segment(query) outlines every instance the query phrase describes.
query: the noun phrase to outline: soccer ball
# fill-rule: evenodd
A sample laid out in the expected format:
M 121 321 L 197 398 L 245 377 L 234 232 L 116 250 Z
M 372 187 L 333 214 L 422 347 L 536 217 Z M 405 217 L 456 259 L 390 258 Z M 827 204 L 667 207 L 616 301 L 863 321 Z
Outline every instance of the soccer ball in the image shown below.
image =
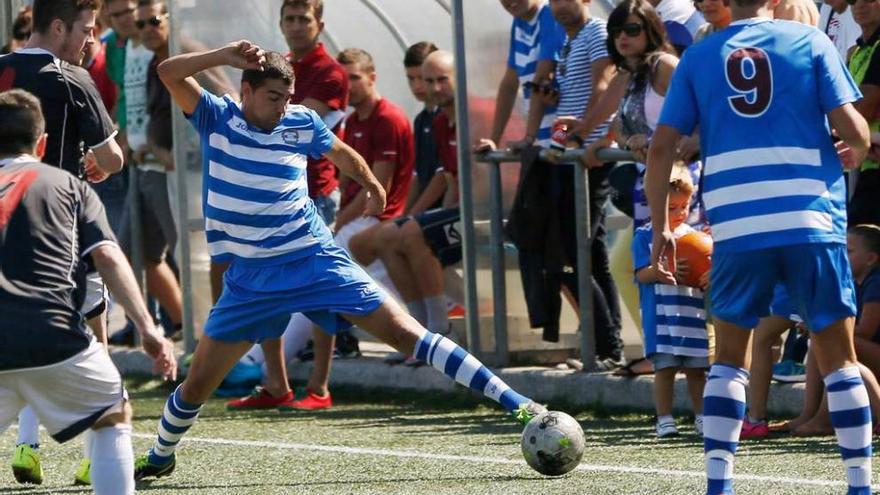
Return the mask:
M 535 417 L 526 425 L 521 438 L 521 447 L 524 458 L 531 467 L 542 474 L 550 476 L 557 476 L 565 474 L 575 468 L 582 458 L 585 447 L 585 440 L 583 430 L 575 419 L 564 413 L 557 411 L 547 411 Z

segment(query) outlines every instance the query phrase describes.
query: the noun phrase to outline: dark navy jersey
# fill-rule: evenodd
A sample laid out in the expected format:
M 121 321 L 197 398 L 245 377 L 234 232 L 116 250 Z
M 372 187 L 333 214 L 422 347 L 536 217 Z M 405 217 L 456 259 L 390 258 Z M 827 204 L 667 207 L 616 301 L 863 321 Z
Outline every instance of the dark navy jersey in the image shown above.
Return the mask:
M 32 157 L 23 155 L 17 158 L 0 161 L 0 316 L 0 371 L 50 365 L 72 357 L 88 347 L 92 338 L 85 326 L 79 310 L 84 299 L 85 271 L 82 259 L 102 244 L 116 242 L 107 220 L 103 205 L 87 183 L 57 168 L 39 163 Z
M 47 148 L 42 162 L 64 169 L 80 178 L 84 177 L 83 156 L 86 150 L 103 145 L 115 135 L 115 127 L 104 105 L 92 78 L 85 69 L 62 61 L 46 50 L 40 49 L 25 49 L 0 57 L 0 92 L 17 87 L 33 94 L 40 100 L 48 134 Z

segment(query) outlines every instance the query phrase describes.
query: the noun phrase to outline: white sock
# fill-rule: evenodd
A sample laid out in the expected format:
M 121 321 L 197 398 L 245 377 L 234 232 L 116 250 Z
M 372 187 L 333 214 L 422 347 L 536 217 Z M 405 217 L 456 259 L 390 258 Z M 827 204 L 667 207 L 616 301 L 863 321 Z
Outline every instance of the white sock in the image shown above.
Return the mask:
M 18 436 L 17 445 L 26 444 L 34 448 L 39 448 L 39 420 L 32 408 L 26 405 L 19 413 L 18 422 Z
M 96 495 L 128 495 L 134 493 L 134 461 L 131 437 L 132 426 L 125 424 L 118 424 L 113 426 L 98 429 L 93 431 L 93 443 L 90 475 L 93 489 Z
M 283 346 L 284 358 L 287 363 L 294 359 L 301 350 L 305 349 L 313 334 L 313 322 L 300 312 L 292 316 L 283 335 Z
M 93 430 L 89 429 L 84 432 L 82 437 L 83 441 L 83 453 L 85 459 L 91 459 L 91 454 L 94 449 L 93 445 L 94 441 L 94 437 Z

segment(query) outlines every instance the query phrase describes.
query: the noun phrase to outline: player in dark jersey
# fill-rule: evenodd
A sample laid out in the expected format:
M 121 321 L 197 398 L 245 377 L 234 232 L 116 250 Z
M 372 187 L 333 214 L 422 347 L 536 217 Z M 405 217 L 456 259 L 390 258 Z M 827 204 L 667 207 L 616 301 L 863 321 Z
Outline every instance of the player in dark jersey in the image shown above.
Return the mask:
M 83 324 L 80 313 L 85 275 L 80 260 L 88 254 L 139 331 L 146 351 L 155 360 L 156 370 L 172 380 L 177 373 L 172 344 L 155 329 L 132 272 L 111 231 L 101 202 L 88 184 L 56 168 L 39 162 L 47 143 L 39 101 L 23 90 L 0 92 L 0 312 L 4 319 L 0 334 L 0 433 L 6 429 L 25 405 L 30 405 L 55 441 L 64 442 L 92 428 L 92 481 L 96 494 L 128 494 L 134 491 L 130 417 L 131 411 L 120 376 L 108 354 Z
M 79 66 L 86 47 L 95 41 L 93 37 L 96 11 L 99 5 L 98 0 L 35 0 L 33 7 L 33 33 L 24 48 L 14 53 L 0 57 L 0 91 L 12 88 L 26 89 L 40 99 L 48 136 L 47 147 L 44 160 L 47 164 L 61 168 L 77 176 L 97 182 L 122 168 L 122 153 L 114 138 L 116 132 L 93 81 L 87 71 Z M 81 311 L 100 340 L 106 340 L 106 330 L 104 320 L 106 290 L 93 267 L 88 277 L 86 297 Z M 12 467 L 22 466 L 23 460 L 17 450 Z M 34 428 L 20 430 L 20 438 L 28 431 L 36 432 Z M 33 481 L 41 478 L 37 468 Z M 37 425 L 32 421 L 22 421 L 26 425 Z M 39 459 L 34 451 L 28 458 Z

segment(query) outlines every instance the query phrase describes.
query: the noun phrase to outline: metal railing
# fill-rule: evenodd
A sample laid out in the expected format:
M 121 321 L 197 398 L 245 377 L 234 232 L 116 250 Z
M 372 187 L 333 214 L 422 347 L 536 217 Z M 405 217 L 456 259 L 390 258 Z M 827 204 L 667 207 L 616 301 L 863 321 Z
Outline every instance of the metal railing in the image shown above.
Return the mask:
M 593 326 L 592 269 L 591 247 L 593 226 L 590 221 L 589 176 L 583 167 L 571 163 L 579 163 L 584 151 L 572 149 L 561 153 L 545 150 L 541 152 L 541 158 L 557 162 L 561 166 L 574 166 L 576 239 L 577 245 L 577 264 L 580 346 L 580 354 L 585 371 L 592 371 L 595 363 L 595 334 Z M 520 154 L 507 150 L 475 154 L 475 160 L 489 165 L 490 211 L 490 255 L 492 275 L 493 315 L 494 333 L 496 348 L 496 365 L 501 366 L 509 364 L 509 350 L 507 334 L 506 274 L 504 244 L 503 194 L 500 167 L 502 163 L 520 162 Z M 608 148 L 598 150 L 597 157 L 602 162 L 633 161 L 632 152 Z M 465 267 L 476 267 L 474 249 L 468 249 L 466 244 L 474 240 L 464 238 Z M 479 309 L 475 306 L 465 308 L 468 314 L 474 313 Z M 468 328 L 468 336 L 478 333 L 478 329 Z M 470 352 L 480 349 L 469 341 Z

